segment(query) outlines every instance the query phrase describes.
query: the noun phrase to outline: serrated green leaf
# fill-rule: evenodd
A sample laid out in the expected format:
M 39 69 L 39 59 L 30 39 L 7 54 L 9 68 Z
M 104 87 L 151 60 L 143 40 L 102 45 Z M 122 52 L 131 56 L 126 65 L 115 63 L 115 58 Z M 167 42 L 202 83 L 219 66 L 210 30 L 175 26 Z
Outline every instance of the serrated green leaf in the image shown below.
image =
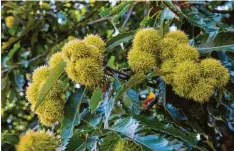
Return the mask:
M 109 128 L 109 130 L 117 132 L 129 138 L 134 141 L 140 145 L 146 150 L 153 150 L 158 151 L 156 150 L 165 151 L 173 150 L 175 149 L 173 144 L 171 144 L 171 142 L 164 138 L 160 138 L 159 136 L 155 135 L 147 134 L 149 135 L 141 134 L 139 133 L 144 131 L 143 130 L 144 128 L 139 123 L 139 122 L 132 118 L 124 118 L 122 119 L 117 120 L 115 124 Z M 183 146 L 183 144 L 180 144 L 180 146 Z M 179 147 L 177 146 L 176 146 L 177 148 Z
M 223 17 L 222 19 L 223 16 L 217 13 L 214 13 L 204 7 L 198 6 L 200 7 L 197 7 L 199 11 L 200 14 L 202 14 L 208 18 L 212 21 L 221 29 L 227 31 L 234 32 L 234 29 L 232 24 L 231 26 L 223 22 L 222 21 Z
M 92 113 L 94 113 L 96 110 L 99 104 L 102 99 L 102 91 L 100 87 L 99 87 L 97 88 L 96 88 L 90 100 L 90 108 Z
M 199 35 L 195 38 L 193 42 L 196 47 L 198 47 L 198 51 L 202 54 L 206 53 L 210 53 L 214 51 L 225 51 L 234 52 L 234 33 L 230 32 L 210 32 L 212 33 L 208 33 L 200 35 Z
M 166 3 L 173 9 L 180 12 L 190 23 L 201 28 L 207 32 L 214 32 L 219 30 L 220 29 L 228 31 L 234 31 L 234 28 L 229 26 L 224 23 L 221 22 L 221 18 L 216 14 L 211 12 L 208 10 L 204 8 L 200 7 L 195 7 L 191 6 L 187 7 L 179 7 L 170 1 L 166 1 L 165 3 Z M 220 18 L 220 19 L 217 20 L 217 18 Z
M 204 15 L 200 13 L 199 12 L 197 8 L 193 7 L 193 9 L 189 8 L 185 8 L 181 9 L 181 12 L 184 17 L 192 24 L 201 28 L 208 32 L 213 32 L 218 30 L 219 29 L 213 21 L 208 18 Z
M 105 136 L 101 144 L 100 145 L 100 150 L 103 151 L 113 151 L 114 148 L 117 142 L 120 138 L 120 136 L 116 133 L 110 132 L 112 133 L 107 134 L 106 138 Z
M 89 149 L 93 148 L 94 144 L 98 141 L 98 137 L 96 136 L 87 137 L 85 138 L 86 137 L 81 137 L 79 133 L 80 132 L 76 132 L 71 138 L 68 145 L 67 146 L 66 150 L 64 151 L 82 151 L 87 149 L 91 150 Z
M 49 76 L 47 80 L 43 86 L 42 87 L 40 91 L 38 99 L 35 105 L 34 111 L 36 111 L 39 106 L 44 100 L 44 99 L 48 93 L 55 82 L 57 81 L 64 71 L 65 66 L 65 62 L 63 61 L 61 61 L 56 67 L 51 69 Z
M 69 98 L 66 104 L 65 103 L 64 114 L 64 118 L 62 122 L 61 129 L 62 146 L 65 147 L 66 147 L 67 144 L 70 138 L 71 138 L 73 134 L 73 130 L 75 126 L 77 126 L 80 122 L 79 110 L 79 106 L 84 94 L 85 90 L 86 89 L 82 86 L 81 88 L 77 89 L 76 90 Z
M 197 148 L 197 146 L 196 135 L 192 133 L 192 132 L 187 135 L 181 131 L 182 130 L 176 128 L 171 125 L 165 125 L 165 123 L 163 123 L 156 119 L 147 119 L 146 117 L 140 116 L 135 116 L 134 118 L 138 120 L 144 124 L 148 127 L 156 131 L 162 132 L 168 134 L 172 136 L 180 139 L 187 143 L 188 143 L 194 147 Z
M 115 47 L 121 45 L 119 44 L 127 42 L 133 39 L 135 34 L 135 31 L 129 31 L 131 32 L 122 33 L 118 35 L 115 37 L 114 37 L 107 41 L 106 46 L 107 44 L 107 47 L 105 51 L 105 53 L 107 53 Z

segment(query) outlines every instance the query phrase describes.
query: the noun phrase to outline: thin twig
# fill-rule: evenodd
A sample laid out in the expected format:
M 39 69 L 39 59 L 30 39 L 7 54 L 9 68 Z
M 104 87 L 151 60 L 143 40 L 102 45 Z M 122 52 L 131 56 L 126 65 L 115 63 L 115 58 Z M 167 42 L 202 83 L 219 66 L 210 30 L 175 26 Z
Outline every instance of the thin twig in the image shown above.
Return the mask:
M 136 4 L 135 2 L 129 10 L 124 22 L 122 25 L 122 27 L 125 27 L 131 15 L 134 8 L 138 3 L 136 1 Z
M 91 25 L 99 22 L 106 21 L 112 18 L 114 16 L 109 16 L 101 18 L 100 18 L 96 20 L 92 21 L 86 24 Z
M 48 49 L 47 51 L 46 51 L 39 55 L 35 57 L 28 60 L 28 64 L 29 63 L 33 62 L 45 56 L 49 51 Z M 15 64 L 17 65 L 7 69 L 5 69 L 1 71 L 1 75 L 2 75 L 6 72 L 13 69 L 20 67 L 22 64 L 23 66 L 23 62 L 19 62 Z
M 48 52 L 49 54 L 49 50 L 46 51 L 42 53 L 42 54 L 28 60 L 28 62 L 32 62 L 37 60 L 41 58 L 47 54 Z M 21 66 L 23 63 L 20 63 Z
M 131 76 L 127 74 L 118 70 L 111 68 L 107 66 L 104 68 L 105 75 L 106 73 L 107 75 L 112 76 L 116 75 L 119 77 L 117 78 L 128 80 L 130 77 Z
M 91 18 L 97 11 L 98 10 L 93 11 L 92 13 L 78 21 L 77 23 L 76 21 L 76 26 L 75 26 L 71 29 L 70 30 L 68 35 L 69 35 L 75 31 L 73 30 L 75 30 L 79 27 L 80 29 L 80 23 L 86 20 Z

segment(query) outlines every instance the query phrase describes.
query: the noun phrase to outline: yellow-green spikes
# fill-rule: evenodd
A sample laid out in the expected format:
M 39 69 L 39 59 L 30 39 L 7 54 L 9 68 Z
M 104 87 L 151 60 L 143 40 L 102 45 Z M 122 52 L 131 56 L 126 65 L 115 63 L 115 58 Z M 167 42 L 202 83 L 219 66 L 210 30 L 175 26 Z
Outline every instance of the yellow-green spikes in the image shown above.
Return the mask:
M 200 103 L 209 102 L 209 100 L 212 95 L 214 91 L 214 87 L 211 83 L 210 85 L 210 81 L 206 79 L 201 78 L 198 83 L 196 83 L 189 94 L 189 97 L 193 99 L 196 102 Z
M 76 61 L 77 59 L 89 57 L 91 56 L 91 52 L 90 52 L 88 47 L 84 41 L 77 39 L 73 39 L 75 40 L 72 40 L 65 44 L 63 48 L 62 49 L 63 57 L 65 61 Z
M 16 145 L 17 151 L 55 151 L 56 149 L 59 145 L 59 140 L 53 135 L 43 131 L 40 132 L 29 131 L 25 132 L 27 133 L 20 137 L 19 145 L 18 143 L 17 147 Z
M 194 84 L 200 79 L 201 75 L 200 66 L 196 63 L 193 61 L 185 61 L 178 64 L 174 71 L 173 86 L 174 91 L 179 95 L 183 97 L 188 97 L 189 92 L 190 92 L 193 87 Z
M 87 86 L 94 86 L 100 84 L 101 80 L 102 80 L 103 72 L 101 67 L 98 62 L 94 59 L 90 58 L 83 58 L 85 59 L 81 59 L 77 60 L 74 64 L 67 64 L 67 70 L 66 70 L 69 77 L 76 82 L 83 84 Z
M 177 62 L 179 62 L 187 60 L 198 60 L 199 56 L 199 54 L 196 48 L 193 47 L 188 44 L 179 44 L 174 50 L 174 60 Z
M 177 45 L 178 45 L 177 41 L 171 38 L 164 38 L 162 41 L 160 56 L 160 59 L 163 61 L 165 61 L 169 59 L 172 59 L 174 55 L 174 52 L 173 52 Z
M 156 68 L 157 63 L 156 58 L 155 56 L 148 52 L 141 51 L 133 49 L 129 51 L 128 56 L 128 63 L 131 69 L 135 72 L 148 72 L 155 68 Z
M 46 80 L 48 77 L 50 72 L 50 68 L 47 66 L 43 66 L 36 68 L 33 73 L 32 77 L 32 81 L 35 83 L 39 83 Z
M 87 44 L 88 45 L 92 45 L 98 48 L 98 50 L 102 53 L 105 49 L 105 45 L 106 45 L 104 41 L 103 42 L 102 38 L 97 35 L 89 34 L 91 35 L 86 36 L 84 39 L 84 40 Z
M 152 28 L 144 28 L 146 29 L 142 29 L 137 32 L 133 40 L 133 49 L 146 52 L 153 53 L 153 54 L 158 53 L 159 55 L 160 48 L 161 38 L 158 32 Z
M 166 74 L 162 76 L 162 77 L 166 84 L 173 84 L 174 68 L 176 65 L 175 61 L 171 59 L 169 60 L 168 60 L 162 63 L 161 65 L 161 69 L 163 73 L 164 73 Z
M 49 62 L 49 66 L 53 68 L 57 66 L 62 60 L 63 62 L 63 57 L 61 52 L 56 52 L 58 53 L 53 54 L 50 59 Z
M 167 38 L 171 38 L 175 40 L 179 43 L 188 43 L 188 39 L 186 35 L 183 31 L 178 30 L 176 31 L 169 32 L 163 37 Z
M 225 86 L 228 82 L 230 78 L 230 75 L 228 71 L 220 62 L 221 61 L 219 61 L 215 59 L 209 58 L 210 59 L 206 59 L 202 60 L 200 65 L 201 67 L 201 72 L 203 77 L 208 78 L 212 78 L 218 81 L 217 82 L 215 85 L 217 87 L 221 87 Z

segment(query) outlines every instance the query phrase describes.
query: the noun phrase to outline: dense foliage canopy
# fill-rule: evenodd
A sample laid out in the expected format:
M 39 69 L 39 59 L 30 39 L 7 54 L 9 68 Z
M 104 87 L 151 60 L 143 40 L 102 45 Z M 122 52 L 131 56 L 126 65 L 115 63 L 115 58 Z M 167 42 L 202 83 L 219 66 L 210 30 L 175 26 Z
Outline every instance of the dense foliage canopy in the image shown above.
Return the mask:
M 32 1 L 2 2 L 1 11 L 1 51 L 1 100 L 2 150 L 7 151 L 17 150 L 22 151 L 60 150 L 73 151 L 87 150 L 108 151 L 135 151 L 202 150 L 215 150 L 234 151 L 234 1 L 127 1 L 121 2 L 113 1 L 91 1 Z

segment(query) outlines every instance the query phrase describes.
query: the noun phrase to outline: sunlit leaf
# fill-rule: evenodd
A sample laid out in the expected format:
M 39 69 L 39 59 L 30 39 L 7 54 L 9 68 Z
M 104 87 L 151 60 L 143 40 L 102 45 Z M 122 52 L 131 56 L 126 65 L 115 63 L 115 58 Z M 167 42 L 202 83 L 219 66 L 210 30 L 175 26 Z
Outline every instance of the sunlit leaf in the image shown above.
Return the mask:
M 106 66 L 111 67 L 109 68 L 114 68 L 116 66 L 114 64 L 115 60 L 115 56 L 111 56 L 111 57 L 108 61 Z
M 55 82 L 57 81 L 64 71 L 65 63 L 64 61 L 63 61 L 59 63 L 56 67 L 51 69 L 49 76 L 46 82 L 45 83 L 42 87 L 40 91 L 38 99 L 35 105 L 34 111 L 36 111 L 38 107 L 44 100 L 44 99 L 48 93 Z
M 96 110 L 99 104 L 102 99 L 102 91 L 100 87 L 99 87 L 97 88 L 96 88 L 90 100 L 90 108 L 92 113 L 94 113 Z
M 118 46 L 122 43 L 128 42 L 134 38 L 135 32 L 136 31 L 129 31 L 131 32 L 122 33 L 118 35 L 117 36 L 112 38 L 106 42 L 107 47 L 105 51 L 107 53 L 112 49 L 117 46 Z

